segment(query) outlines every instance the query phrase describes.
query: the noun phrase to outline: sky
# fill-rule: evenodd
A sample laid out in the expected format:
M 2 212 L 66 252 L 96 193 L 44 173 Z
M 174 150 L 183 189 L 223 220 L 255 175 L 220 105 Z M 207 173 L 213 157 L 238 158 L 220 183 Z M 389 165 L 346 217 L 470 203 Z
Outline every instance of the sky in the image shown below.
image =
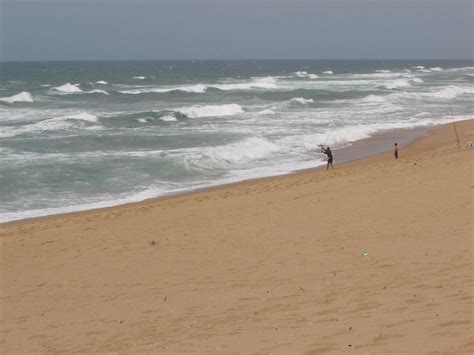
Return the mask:
M 428 59 L 473 59 L 473 0 L 0 0 L 0 61 L 58 60 L 128 60 L 203 59 Z

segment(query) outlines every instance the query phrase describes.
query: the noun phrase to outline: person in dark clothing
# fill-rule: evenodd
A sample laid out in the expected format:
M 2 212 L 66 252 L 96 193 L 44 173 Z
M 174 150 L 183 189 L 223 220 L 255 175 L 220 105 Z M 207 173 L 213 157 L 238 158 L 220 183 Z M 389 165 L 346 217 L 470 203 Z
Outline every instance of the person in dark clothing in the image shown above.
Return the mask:
M 398 149 L 398 145 L 396 142 L 394 145 L 394 155 L 395 159 L 398 159 L 398 155 L 399 153 Z
M 328 159 L 327 166 L 327 171 L 329 168 L 329 164 L 334 169 L 333 163 L 333 159 L 332 150 L 331 152 L 330 147 L 325 148 L 327 149 L 322 148 L 322 152 L 327 155 Z

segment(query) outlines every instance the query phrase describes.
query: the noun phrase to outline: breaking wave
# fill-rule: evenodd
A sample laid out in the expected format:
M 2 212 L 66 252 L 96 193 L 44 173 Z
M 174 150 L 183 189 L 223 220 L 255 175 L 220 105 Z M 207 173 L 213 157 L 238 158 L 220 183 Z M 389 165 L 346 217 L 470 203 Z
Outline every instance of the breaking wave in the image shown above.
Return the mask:
M 117 91 L 120 93 L 125 94 L 135 94 L 133 95 L 151 93 L 167 93 L 180 91 L 190 93 L 204 93 L 209 89 L 220 90 L 224 91 L 241 90 L 264 89 L 275 89 L 279 87 L 276 84 L 276 79 L 272 77 L 266 77 L 262 78 L 255 78 L 250 81 L 226 83 L 204 84 L 199 84 L 188 86 L 160 87 L 149 87 Z
M 312 79 L 317 79 L 319 75 L 308 73 L 305 71 L 298 71 L 294 73 L 297 77 L 306 77 Z
M 39 131 L 52 131 L 61 130 L 78 129 L 83 128 L 86 124 L 96 123 L 98 120 L 97 116 L 83 112 L 75 114 L 71 114 L 44 120 L 17 128 L 11 128 L 5 129 L 0 136 L 5 137 L 12 137 L 21 134 L 35 133 Z
M 408 80 L 402 79 L 398 79 L 384 85 L 382 86 L 388 89 L 399 89 L 397 88 L 407 87 L 411 86 L 411 85 Z
M 469 87 L 463 86 L 463 87 L 452 85 L 449 86 L 444 88 L 438 91 L 436 91 L 428 93 L 423 93 L 422 95 L 435 98 L 446 99 L 452 99 L 465 94 L 474 94 L 474 87 Z
M 221 146 L 201 148 L 196 148 L 191 152 L 184 154 L 179 158 L 184 166 L 190 170 L 216 170 L 223 169 L 257 160 L 263 159 L 274 153 L 280 151 L 280 147 L 273 143 L 263 138 L 257 137 L 250 137 L 237 142 Z
M 108 95 L 110 94 L 106 91 L 98 89 L 93 89 L 95 90 L 88 91 L 83 93 L 89 94 L 93 94 L 96 93 L 101 94 Z
M 54 87 L 51 89 L 61 93 L 81 93 L 82 91 L 79 87 L 80 84 L 74 84 L 66 83 L 66 84 L 56 87 Z
M 272 77 L 265 77 L 261 78 L 255 78 L 249 82 L 234 83 L 224 84 L 213 84 L 207 87 L 212 88 L 226 91 L 235 90 L 263 89 L 273 89 L 277 88 L 276 79 Z
M 258 115 L 274 115 L 277 113 L 273 110 L 270 109 L 267 109 L 257 112 Z
M 314 100 L 312 99 L 307 99 L 300 97 L 297 97 L 290 99 L 290 102 L 294 102 L 302 104 L 314 103 Z
M 18 94 L 8 97 L 1 97 L 0 100 L 1 101 L 11 104 L 17 102 L 27 102 L 29 103 L 34 102 L 32 95 L 28 92 L 25 91 Z
M 236 115 L 244 112 L 241 106 L 237 104 L 226 104 L 222 105 L 215 105 L 197 106 L 185 107 L 176 109 L 176 111 L 184 115 L 189 118 L 219 117 L 223 117 Z
M 167 93 L 177 91 L 192 93 L 203 93 L 207 90 L 207 86 L 200 84 L 189 86 L 184 86 L 164 88 L 145 88 L 126 90 L 118 91 L 119 93 L 126 94 L 131 94 L 133 95 L 151 93 Z

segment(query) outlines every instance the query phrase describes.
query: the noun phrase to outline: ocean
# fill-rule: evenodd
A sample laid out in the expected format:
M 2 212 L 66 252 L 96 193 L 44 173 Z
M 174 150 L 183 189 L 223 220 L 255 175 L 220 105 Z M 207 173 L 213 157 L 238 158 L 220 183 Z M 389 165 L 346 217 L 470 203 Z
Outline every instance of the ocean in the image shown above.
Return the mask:
M 116 205 L 254 178 L 284 174 L 325 164 L 319 145 L 329 145 L 333 150 L 385 130 L 437 125 L 473 117 L 474 69 L 472 61 L 389 60 L 228 60 L 222 61 L 39 62 L 0 63 L 0 222 L 50 215 Z

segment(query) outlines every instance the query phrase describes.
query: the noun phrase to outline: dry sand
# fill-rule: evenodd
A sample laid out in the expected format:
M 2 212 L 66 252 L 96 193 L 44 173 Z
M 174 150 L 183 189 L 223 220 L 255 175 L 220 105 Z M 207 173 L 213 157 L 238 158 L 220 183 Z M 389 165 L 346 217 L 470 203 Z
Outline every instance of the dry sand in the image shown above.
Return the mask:
M 4 353 L 49 352 L 232 352 L 394 352 L 474 352 L 473 321 L 473 149 L 458 150 L 452 125 L 434 131 L 432 135 L 402 148 L 398 162 L 389 153 L 339 166 L 334 170 L 309 171 L 288 176 L 247 182 L 172 198 L 10 224 L 1 225 L 1 348 Z M 474 140 L 473 120 L 457 124 L 462 143 Z

